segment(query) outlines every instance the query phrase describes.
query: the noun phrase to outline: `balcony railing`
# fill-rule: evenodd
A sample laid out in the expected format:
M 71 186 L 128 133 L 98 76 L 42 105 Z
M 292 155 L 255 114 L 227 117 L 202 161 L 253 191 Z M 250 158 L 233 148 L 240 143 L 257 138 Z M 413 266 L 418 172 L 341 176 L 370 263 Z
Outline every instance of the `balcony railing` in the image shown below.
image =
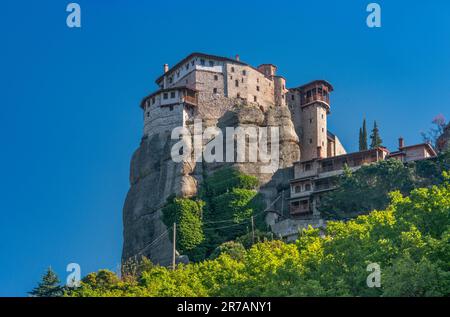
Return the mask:
M 290 208 L 290 214 L 294 215 L 297 214 L 307 214 L 311 212 L 309 204 L 307 205 L 303 205 L 297 206 L 295 207 L 291 205 Z
M 184 102 L 194 105 L 197 105 L 198 104 L 198 100 L 197 96 L 184 96 Z

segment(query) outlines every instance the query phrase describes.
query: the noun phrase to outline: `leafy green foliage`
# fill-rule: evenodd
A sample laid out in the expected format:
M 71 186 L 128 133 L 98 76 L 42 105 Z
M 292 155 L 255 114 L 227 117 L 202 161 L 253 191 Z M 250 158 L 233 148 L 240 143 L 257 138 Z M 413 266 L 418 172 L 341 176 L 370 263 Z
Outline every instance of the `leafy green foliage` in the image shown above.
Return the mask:
M 263 206 L 259 195 L 256 189 L 258 185 L 258 179 L 253 176 L 246 175 L 233 168 L 226 167 L 218 170 L 210 176 L 206 177 L 198 198 L 181 198 L 171 197 L 168 203 L 163 209 L 163 221 L 171 232 L 173 223 L 177 223 L 177 249 L 189 256 L 190 260 L 199 261 L 206 258 L 221 244 L 246 234 L 251 230 L 251 219 L 253 215 L 255 228 L 262 230 L 266 229 L 262 212 Z
M 244 256 L 246 252 L 245 248 L 241 243 L 233 241 L 229 241 L 222 244 L 216 248 L 210 256 L 210 259 L 214 259 L 218 258 L 221 254 L 225 254 L 229 255 L 232 259 L 239 260 L 243 259 Z
M 63 295 L 64 288 L 60 286 L 60 281 L 58 277 L 54 271 L 49 267 L 36 288 L 29 292 L 30 296 L 35 297 L 59 297 Z
M 255 244 L 246 251 L 236 244 L 229 243 L 220 247 L 214 259 L 180 266 L 174 271 L 164 267 L 152 266 L 130 281 L 120 280 L 108 277 L 99 284 L 98 277 L 85 279 L 80 288 L 71 291 L 68 296 L 277 296 L 450 296 L 450 183 L 446 174 L 444 183 L 428 188 L 413 189 L 409 196 L 404 196 L 399 190 L 390 194 L 390 203 L 384 211 L 374 211 L 346 222 L 338 221 L 329 221 L 326 228 L 321 230 L 310 228 L 302 232 L 295 244 L 287 244 L 281 241 L 267 241 Z M 371 288 L 367 286 L 367 265 L 371 263 L 378 263 L 381 269 L 381 288 Z
M 338 219 L 352 216 L 357 213 L 366 212 L 376 209 L 380 210 L 386 208 L 389 202 L 389 194 L 391 191 L 398 190 L 405 194 L 409 193 L 414 187 L 416 183 L 414 171 L 410 167 L 406 166 L 400 161 L 392 159 L 364 166 L 354 172 L 347 168 L 342 175 L 338 177 L 338 185 L 336 190 L 324 195 L 320 209 L 322 213 L 332 218 Z
M 187 198 L 173 198 L 163 209 L 163 221 L 172 233 L 173 229 L 173 223 L 177 223 L 177 248 L 182 252 L 187 253 L 203 242 L 204 238 L 202 227 L 202 211 L 204 204 L 204 202 L 200 200 L 195 200 Z M 171 233 L 169 237 L 173 237 Z

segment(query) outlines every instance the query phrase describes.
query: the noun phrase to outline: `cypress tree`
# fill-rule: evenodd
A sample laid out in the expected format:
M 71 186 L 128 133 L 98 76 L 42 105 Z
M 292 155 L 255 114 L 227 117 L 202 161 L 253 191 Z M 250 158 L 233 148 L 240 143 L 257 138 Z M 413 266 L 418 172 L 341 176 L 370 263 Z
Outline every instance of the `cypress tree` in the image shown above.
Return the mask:
M 63 288 L 59 284 L 60 282 L 58 277 L 51 267 L 49 267 L 43 277 L 41 282 L 29 293 L 32 297 L 59 297 L 63 295 Z
M 360 126 L 359 133 L 359 151 L 362 151 L 363 145 L 363 136 L 362 129 Z
M 361 134 L 361 138 L 359 150 L 362 151 L 364 151 L 368 149 L 367 134 L 366 121 L 364 118 Z
M 378 127 L 376 121 L 374 121 L 374 126 L 372 130 L 371 137 L 370 135 L 371 141 L 371 146 L 370 144 L 371 149 L 373 149 L 382 146 L 382 140 L 380 136 Z

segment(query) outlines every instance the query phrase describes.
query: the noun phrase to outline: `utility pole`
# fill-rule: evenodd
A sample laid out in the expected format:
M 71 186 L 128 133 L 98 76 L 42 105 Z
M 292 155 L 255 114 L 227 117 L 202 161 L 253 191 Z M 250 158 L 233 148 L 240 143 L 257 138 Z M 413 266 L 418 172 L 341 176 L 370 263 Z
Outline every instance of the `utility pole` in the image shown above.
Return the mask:
M 176 224 L 174 221 L 173 226 L 173 247 L 172 264 L 172 269 L 175 270 L 176 266 Z
M 254 217 L 253 214 L 251 218 L 252 232 L 252 244 L 256 243 L 255 242 L 255 238 L 254 223 Z

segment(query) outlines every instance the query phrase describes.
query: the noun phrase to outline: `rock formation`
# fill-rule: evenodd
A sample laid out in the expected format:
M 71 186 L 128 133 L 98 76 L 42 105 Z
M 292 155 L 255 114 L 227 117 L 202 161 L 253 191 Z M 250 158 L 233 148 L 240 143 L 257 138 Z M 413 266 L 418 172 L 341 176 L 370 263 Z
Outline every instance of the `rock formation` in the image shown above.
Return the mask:
M 203 175 L 208 175 L 224 165 L 229 163 L 175 163 L 171 157 L 171 148 L 179 140 L 171 140 L 170 130 L 143 138 L 139 147 L 134 153 L 131 161 L 130 176 L 131 187 L 128 193 L 123 210 L 124 240 L 122 259 L 124 261 L 131 257 L 144 255 L 154 262 L 163 265 L 170 264 L 172 253 L 172 246 L 164 225 L 160 219 L 162 213 L 161 209 L 170 195 L 189 197 L 196 195 L 199 186 L 203 179 Z M 292 164 L 300 159 L 300 153 L 298 137 L 295 131 L 290 112 L 286 106 L 276 106 L 265 109 L 238 99 L 220 98 L 214 102 L 197 109 L 195 117 L 203 120 L 203 129 L 214 125 L 224 131 L 225 127 L 279 127 L 279 169 L 274 173 L 269 174 L 261 173 L 260 168 L 263 162 L 251 163 L 233 163 L 234 166 L 244 173 L 256 176 L 260 182 L 260 190 L 268 207 L 275 201 L 283 189 L 288 188 L 289 180 L 293 177 Z M 276 209 L 282 210 L 282 206 Z

